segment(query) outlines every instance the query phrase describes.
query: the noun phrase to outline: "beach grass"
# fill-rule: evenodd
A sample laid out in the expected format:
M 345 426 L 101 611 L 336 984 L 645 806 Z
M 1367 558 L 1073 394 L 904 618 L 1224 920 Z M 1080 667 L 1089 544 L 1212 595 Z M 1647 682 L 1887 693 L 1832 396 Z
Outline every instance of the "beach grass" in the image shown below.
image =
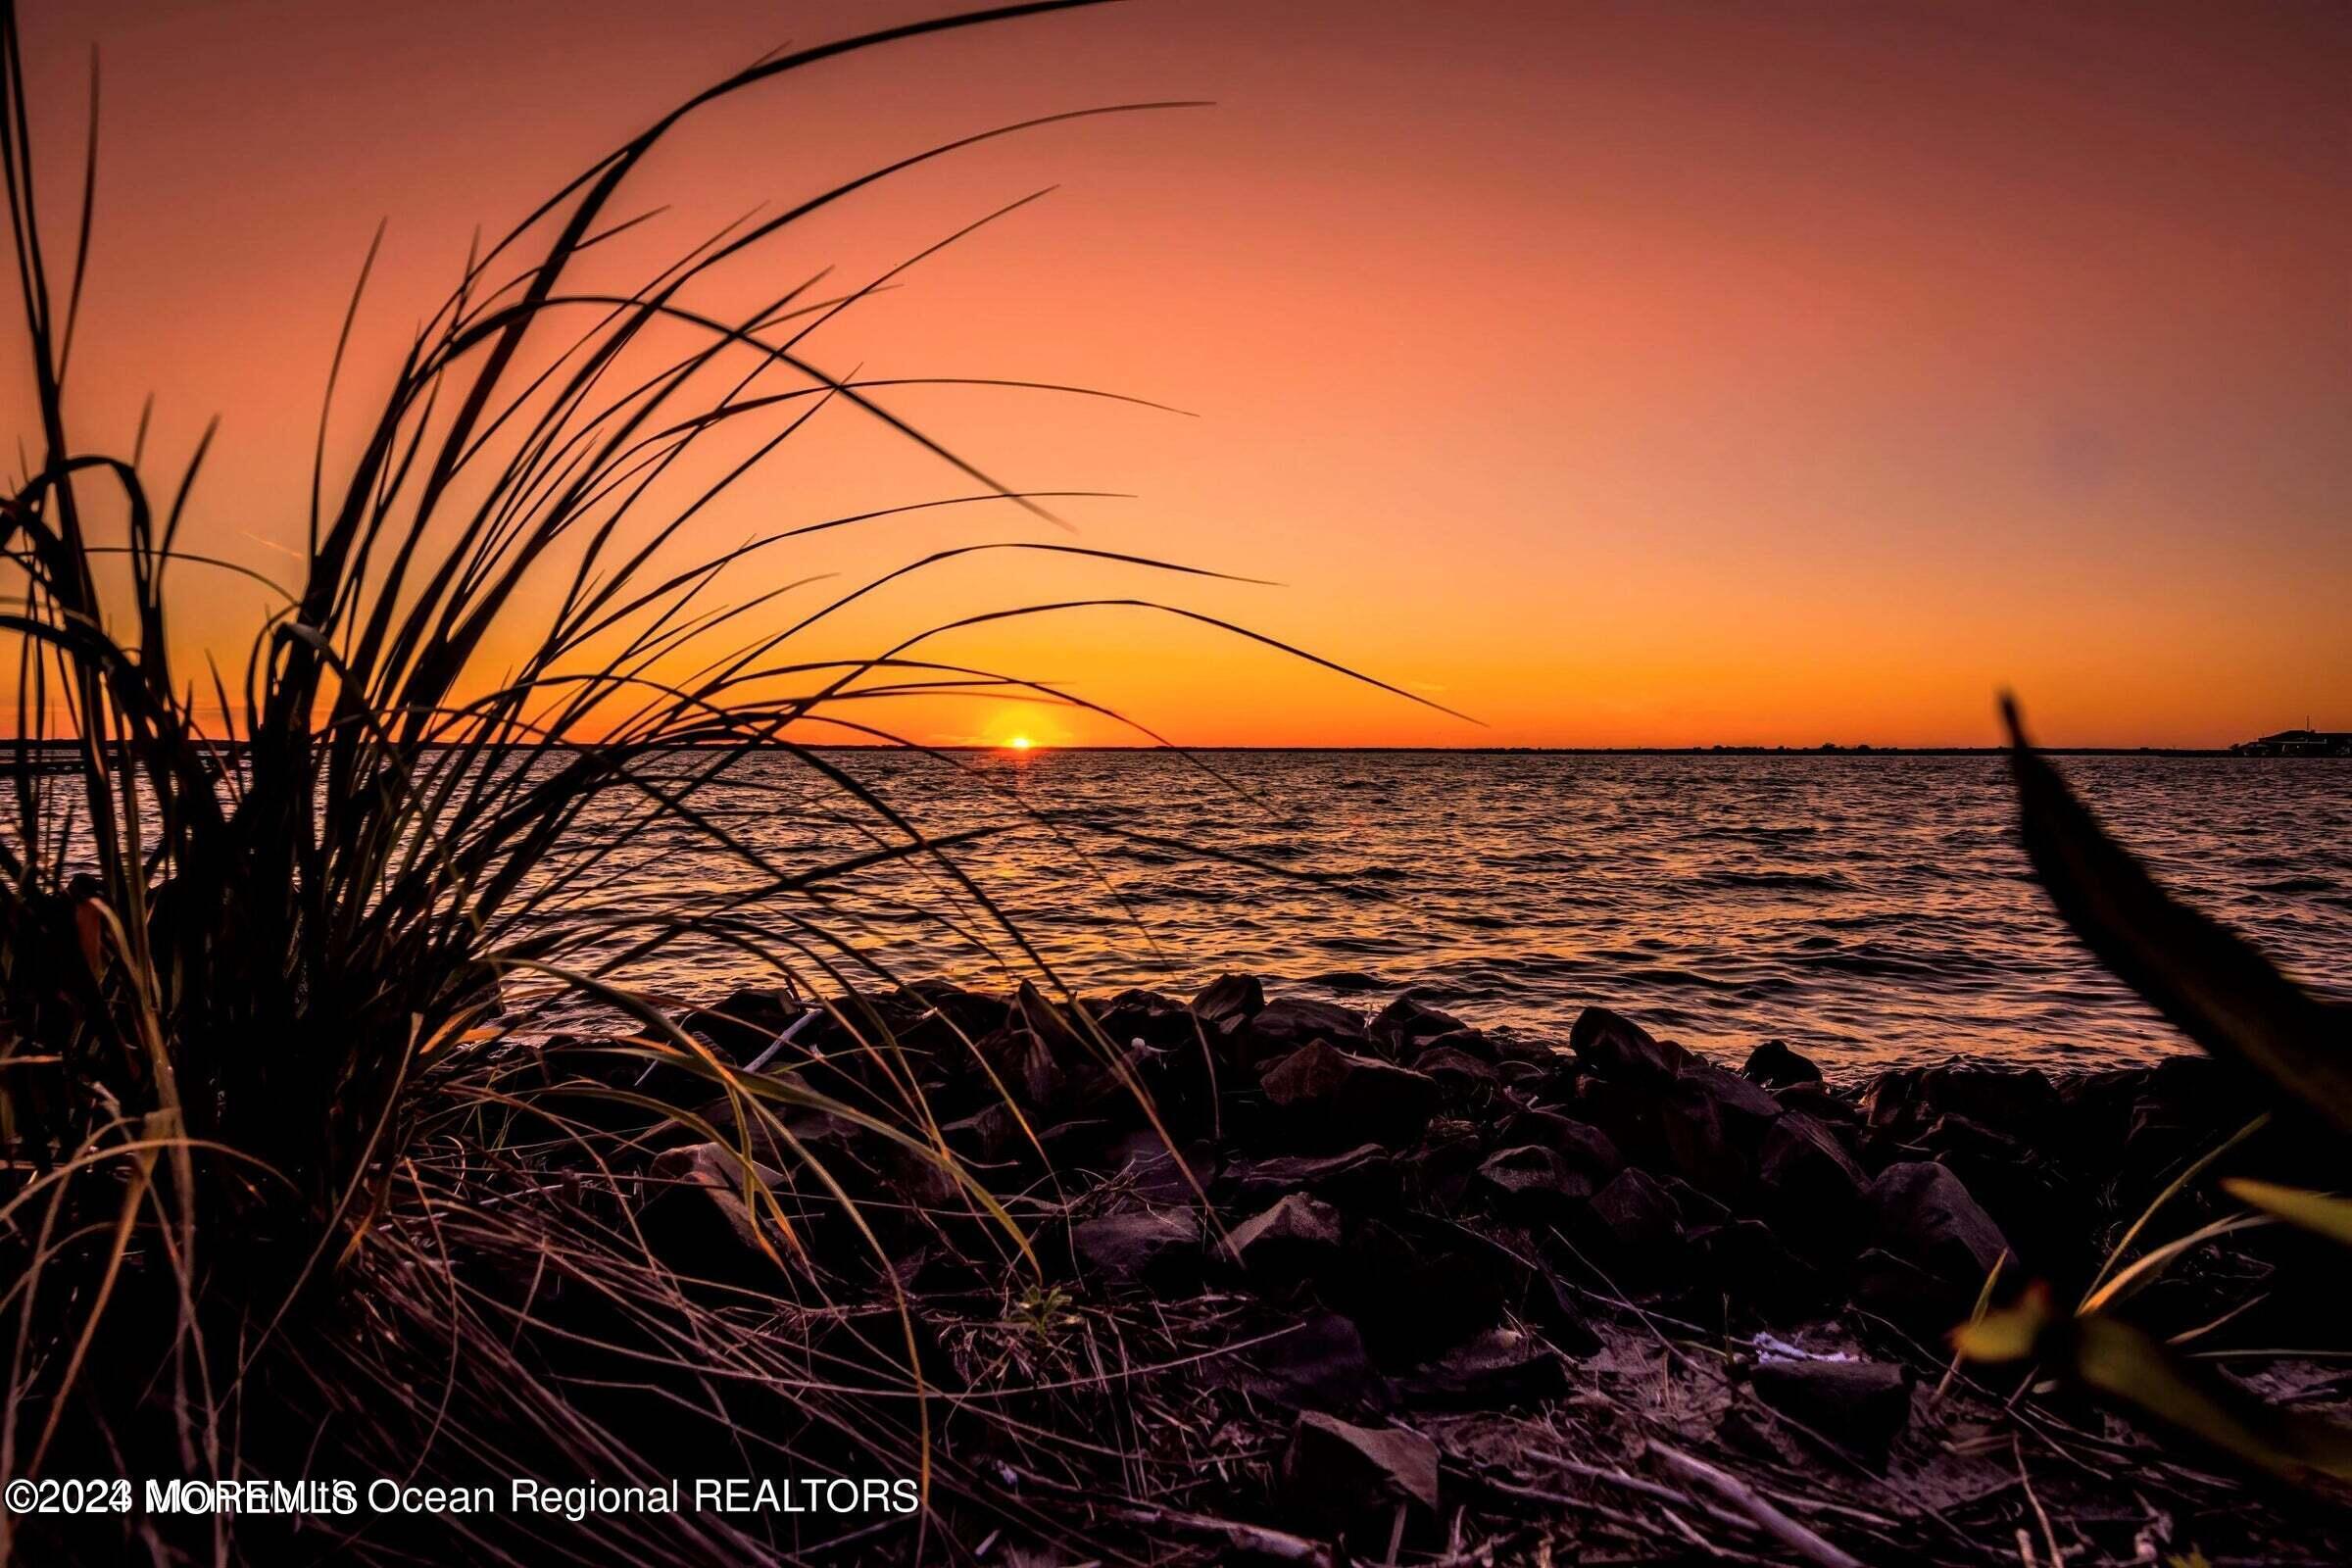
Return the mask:
M 380 390 L 339 385 L 367 290 L 365 267 L 334 358 L 297 570 L 283 582 L 179 543 L 210 437 L 178 473 L 78 439 L 67 396 L 97 190 L 95 133 L 71 241 L 54 243 L 15 9 L 0 25 L 6 175 L 38 428 L 0 514 L 17 698 L 0 867 L 0 1342 L 8 1355 L 0 1473 L 270 1478 L 379 1473 L 422 1484 L 514 1474 L 653 1484 L 688 1467 L 908 1476 L 935 1486 L 922 1333 L 889 1265 L 911 1228 L 995 1259 L 1012 1320 L 1037 1276 L 1022 1227 L 957 1154 L 898 1056 L 906 1008 L 863 1003 L 898 980 L 825 895 L 872 866 L 918 860 L 943 894 L 935 918 L 971 920 L 1050 989 L 1053 973 L 957 858 L 990 828 L 930 836 L 804 738 L 817 722 L 864 740 L 896 739 L 877 710 L 906 693 L 1068 694 L 926 656 L 924 642 L 953 627 L 1105 601 L 988 606 L 851 662 L 801 657 L 795 638 L 865 588 L 770 632 L 761 609 L 797 583 L 793 541 L 906 511 L 896 507 L 783 528 L 719 553 L 698 550 L 695 519 L 828 408 L 873 418 L 966 476 L 952 505 L 1051 516 L 1057 496 L 1017 492 L 806 352 L 805 336 L 897 275 L 842 289 L 820 272 L 733 319 L 702 314 L 691 288 L 880 179 L 980 141 L 1072 119 L 1169 107 L 1127 103 L 1061 112 L 927 148 L 710 237 L 626 296 L 574 284 L 579 258 L 638 221 L 620 208 L 647 154 L 699 111 L 850 53 L 1088 4 L 1044 0 L 904 25 L 767 58 L 670 110 L 475 254 Z M 753 1071 L 719 1054 L 630 980 L 647 958 L 694 941 L 757 956 L 794 1008 L 825 1015 L 855 1046 L 820 1075 L 779 1039 Z M 751 1285 L 659 1255 L 635 1217 L 663 1179 L 614 1173 L 655 1123 L 721 1150 L 767 1274 Z M 766 1559 L 777 1541 L 703 1516 L 442 1523 L 468 1561 Z M 757 757 L 786 759 L 821 785 L 843 825 L 835 858 L 778 864 L 703 804 Z M 201 657 L 176 637 L 185 610 L 220 572 L 259 581 L 278 602 L 239 667 Z M 267 1555 L 268 1522 L 117 1520 L 123 1547 L 195 1559 Z M 739 871 L 723 892 L 616 890 L 629 846 L 659 832 Z M 834 1302 L 800 1259 L 826 1207 L 871 1250 L 882 1308 Z M 927 1212 L 891 1212 L 843 1166 L 840 1139 L 930 1175 Z M 692 471 L 716 433 L 759 435 L 683 505 L 656 481 Z M 1200 569 L 1065 543 L 987 540 L 967 547 L 1096 557 L 1147 575 Z M 349 470 L 330 473 L 328 428 L 360 397 L 363 436 Z M 559 996 L 605 1026 L 553 1035 L 542 1010 Z M 381 1527 L 345 1545 L 405 1560 L 418 1543 Z M 9 1543 L 17 1561 L 58 1549 L 32 1521 Z

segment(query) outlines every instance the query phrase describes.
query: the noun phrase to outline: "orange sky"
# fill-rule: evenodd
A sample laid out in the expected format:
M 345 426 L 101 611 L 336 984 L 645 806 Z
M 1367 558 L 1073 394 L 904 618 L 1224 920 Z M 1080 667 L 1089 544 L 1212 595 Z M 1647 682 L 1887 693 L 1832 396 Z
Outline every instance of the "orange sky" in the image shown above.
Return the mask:
M 1204 630 L 1113 611 L 957 634 L 938 652 L 1071 685 L 1193 744 L 1987 743 L 1994 689 L 2014 684 L 2052 744 L 2212 744 L 2304 720 L 2352 726 L 2352 12 L 2339 5 L 1256 4 L 1140 0 L 842 61 L 721 106 L 652 160 L 623 207 L 671 206 L 606 276 L 644 270 L 758 201 L 785 202 L 866 166 L 1000 121 L 1123 99 L 1214 98 L 1215 109 L 1082 122 L 981 148 L 826 215 L 700 298 L 723 311 L 832 262 L 851 282 L 1039 185 L 1057 192 L 929 264 L 810 341 L 834 371 L 1023 377 L 1102 386 L 1193 410 L 1195 418 L 1022 392 L 924 389 L 892 402 L 1015 486 L 1135 492 L 1064 507 L 1083 543 L 1275 578 L 1280 587 L 1141 581 L 1120 569 L 1000 553 L 890 590 L 824 644 L 847 653 L 959 613 L 1037 599 L 1152 592 L 1255 626 L 1479 715 L 1475 729 Z M 85 442 L 125 446 L 145 391 L 159 397 L 151 450 L 174 470 L 211 413 L 224 420 L 185 539 L 279 573 L 301 533 L 312 423 L 345 295 L 379 216 L 391 221 L 350 389 L 447 289 L 475 222 L 495 228 L 682 95 L 769 50 L 933 8 L 738 0 L 389 5 L 88 0 L 26 19 L 60 210 L 77 149 L 88 45 L 103 46 L 107 100 L 100 208 L 73 408 Z M 969 483 L 846 414 L 825 416 L 700 528 L 709 548 L 770 526 L 964 491 Z M 1063 537 L 1000 505 L 835 536 L 771 572 L 868 575 L 951 542 Z M 923 740 L 1117 738 L 1070 713 L 970 702 L 901 708 L 892 722 Z M 222 580 L 189 611 L 184 635 L 241 649 L 263 598 Z M 14 428 L 25 429 L 15 342 L 0 367 Z

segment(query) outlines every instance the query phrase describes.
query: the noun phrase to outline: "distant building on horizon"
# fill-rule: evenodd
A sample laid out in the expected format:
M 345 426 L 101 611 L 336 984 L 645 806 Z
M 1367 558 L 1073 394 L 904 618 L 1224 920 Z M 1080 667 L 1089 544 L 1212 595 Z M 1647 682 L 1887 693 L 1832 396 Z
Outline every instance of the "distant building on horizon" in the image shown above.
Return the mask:
M 2236 755 L 2258 757 L 2352 757 L 2352 731 L 2324 731 L 2302 728 L 2281 731 L 2232 746 L 2230 750 Z

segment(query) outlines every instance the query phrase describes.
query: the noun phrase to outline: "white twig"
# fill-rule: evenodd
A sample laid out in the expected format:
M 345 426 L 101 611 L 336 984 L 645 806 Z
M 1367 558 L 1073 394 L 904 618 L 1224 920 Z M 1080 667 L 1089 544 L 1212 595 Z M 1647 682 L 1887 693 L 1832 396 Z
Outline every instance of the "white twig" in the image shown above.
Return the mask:
M 1744 1482 L 1719 1468 L 1653 1440 L 1647 1446 L 1677 1476 L 1703 1486 L 1755 1520 L 1761 1530 L 1821 1568 L 1866 1568 L 1861 1561 L 1778 1508 Z

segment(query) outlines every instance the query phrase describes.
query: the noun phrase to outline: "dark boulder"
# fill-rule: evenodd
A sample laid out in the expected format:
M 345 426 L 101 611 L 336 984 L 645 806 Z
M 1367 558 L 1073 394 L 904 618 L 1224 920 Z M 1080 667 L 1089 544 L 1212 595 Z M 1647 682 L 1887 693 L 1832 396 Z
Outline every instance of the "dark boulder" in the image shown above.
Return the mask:
M 1259 1083 L 1268 1101 L 1281 1110 L 1292 1134 L 1322 1147 L 1365 1137 L 1391 1146 L 1408 1143 L 1427 1126 L 1439 1103 L 1437 1086 L 1428 1076 L 1368 1056 L 1348 1053 L 1320 1038 L 1295 1050 L 1265 1071 Z
M 970 1045 L 1004 1026 L 1010 1014 L 1005 998 L 968 990 L 947 981 L 929 978 L 876 996 L 851 995 L 835 999 L 829 1011 L 796 1027 L 792 1048 L 779 1057 L 778 1065 L 816 1059 L 865 1066 L 864 1048 L 885 1045 L 928 1061 L 963 1094 L 978 1092 L 966 1080 L 979 1079 Z
M 1849 1295 L 1855 1305 L 1916 1331 L 1936 1336 L 1949 1330 L 1967 1314 L 1977 1295 L 1975 1288 L 1940 1280 L 1919 1265 L 1880 1248 L 1865 1249 L 1848 1270 Z
M 1602 1077 L 1629 1083 L 1663 1083 L 1692 1059 L 1689 1052 L 1674 1043 L 1657 1041 L 1628 1019 L 1602 1006 L 1589 1006 L 1580 1014 L 1571 1031 L 1570 1048 L 1587 1068 Z
M 1395 1205 L 1402 1193 L 1402 1173 L 1396 1157 L 1376 1144 L 1364 1144 L 1342 1152 L 1325 1155 L 1284 1155 L 1254 1160 L 1235 1160 L 1220 1175 L 1213 1194 L 1251 1213 L 1293 1191 L 1306 1191 L 1344 1207 L 1376 1209 Z
M 1338 1257 L 1343 1245 L 1342 1219 L 1338 1209 L 1303 1193 L 1291 1194 L 1233 1229 L 1226 1239 L 1227 1250 L 1254 1279 L 1284 1285 L 1318 1275 Z
M 969 1115 L 942 1124 L 941 1132 L 951 1151 L 958 1157 L 983 1166 L 998 1165 L 1033 1152 L 1019 1118 L 1011 1106 L 1000 1101 L 988 1104 Z
M 1566 1356 L 1583 1357 L 1598 1354 L 1607 1347 L 1588 1317 L 1583 1298 L 1572 1285 L 1551 1270 L 1534 1268 L 1523 1282 L 1515 1307 L 1524 1319 L 1539 1325 L 1552 1346 Z
M 1192 1000 L 1190 1009 L 1208 1033 L 1231 1036 L 1266 1004 L 1262 983 L 1255 976 L 1230 972 L 1214 981 Z
M 1683 1219 L 1666 1188 L 1646 1171 L 1628 1167 L 1609 1180 L 1592 1198 L 1589 1209 L 1591 1221 L 1619 1256 L 1632 1262 L 1643 1275 L 1654 1273 L 1678 1253 L 1683 1240 Z
M 1799 1321 L 1814 1316 L 1831 1304 L 1835 1294 L 1825 1276 L 1790 1249 L 1775 1229 L 1759 1219 L 1737 1219 L 1729 1224 L 1692 1229 L 1689 1234 L 1701 1278 L 1715 1293 L 1774 1323 Z
M 1082 1087 L 1066 1052 L 1056 1051 L 1054 1042 L 1021 1025 L 1007 1025 L 981 1039 L 976 1048 L 994 1077 L 1030 1117 L 1050 1117 L 1075 1104 Z
M 1888 1165 L 1868 1188 L 1879 1244 L 1890 1253 L 1916 1264 L 1941 1284 L 1972 1296 L 2009 1248 L 2001 1231 L 1949 1167 L 1931 1162 L 1911 1161 Z
M 1742 1069 L 1742 1075 L 1770 1091 L 1800 1083 L 1822 1083 L 1823 1075 L 1818 1066 L 1807 1056 L 1795 1051 L 1780 1040 L 1769 1040 L 1754 1048 Z
M 1475 1121 L 1458 1115 L 1435 1119 L 1421 1141 L 1401 1156 L 1408 1198 L 1438 1210 L 1452 1210 L 1464 1197 L 1491 1143 L 1489 1132 Z
M 1899 1365 L 1856 1360 L 1771 1359 L 1756 1366 L 1750 1383 L 1762 1402 L 1879 1468 L 1885 1465 L 1894 1441 L 1907 1426 L 1911 1411 L 1911 1379 L 1907 1369 Z
M 1660 1131 L 1674 1169 L 1696 1186 L 1738 1205 L 1750 1188 L 1766 1130 L 1783 1115 L 1782 1107 L 1768 1093 L 1736 1074 L 1707 1063 L 1694 1061 L 1669 1081 L 1659 1101 Z
M 1138 1043 L 1164 1050 L 1198 1046 L 1195 1012 L 1179 1000 L 1151 990 L 1129 989 L 1090 1007 L 1090 1013 L 1102 1033 L 1116 1044 Z
M 1902 1141 L 1913 1138 L 1944 1113 L 1957 1113 L 2011 1137 L 2041 1141 L 2057 1131 L 2065 1107 L 2049 1076 L 2034 1069 L 1954 1062 L 1933 1067 L 1899 1069 L 1880 1074 L 1865 1087 L 1860 1104 L 1871 1127 Z
M 2074 1277 L 2097 1264 L 2091 1238 L 2097 1224 L 2092 1203 L 2081 1185 L 2034 1147 L 1954 1113 L 1945 1113 L 1929 1126 L 1918 1140 L 1937 1163 L 1951 1169 L 2018 1251 L 2019 1259 L 2034 1274 Z
M 654 1253 L 679 1274 L 694 1278 L 774 1285 L 794 1245 L 767 1210 L 747 1200 L 747 1167 L 735 1151 L 713 1142 L 663 1150 L 650 1163 L 637 1225 Z M 780 1172 L 756 1163 L 748 1167 L 751 1186 L 770 1191 L 785 1185 Z
M 1460 1020 L 1421 1002 L 1408 993 L 1398 997 L 1371 1020 L 1367 1032 L 1370 1041 L 1394 1058 L 1408 1060 L 1435 1038 L 1449 1034 L 1470 1032 Z
M 1495 1152 L 1479 1166 L 1477 1182 L 1499 1212 L 1511 1217 L 1543 1220 L 1562 1218 L 1593 1197 L 1597 1184 L 1594 1174 L 1578 1168 L 1560 1152 L 1542 1145 L 1527 1145 Z
M 1857 1127 L 1863 1118 L 1855 1102 L 1821 1082 L 1800 1082 L 1782 1086 L 1771 1091 L 1775 1100 L 1787 1110 L 1805 1112 L 1828 1125 L 1849 1128 Z
M 1200 1259 L 1200 1227 L 1195 1211 L 1180 1208 L 1161 1211 L 1139 1209 L 1105 1215 L 1072 1224 L 1069 1232 L 1070 1244 L 1084 1278 L 1117 1287 L 1185 1284 L 1197 1276 Z
M 1662 1131 L 1661 1101 L 1664 1081 L 1636 1083 L 1585 1073 L 1574 1081 L 1564 1111 L 1572 1118 L 1599 1129 L 1616 1145 L 1629 1162 L 1661 1172 L 1673 1166 Z
M 1341 1004 L 1286 996 L 1269 1002 L 1250 1018 L 1245 1030 L 1251 1054 L 1258 1060 L 1290 1052 L 1311 1041 L 1325 1040 L 1349 1048 L 1365 1041 L 1365 1023 L 1362 1013 Z
M 1730 1223 L 1734 1216 L 1732 1210 L 1725 1204 L 1677 1176 L 1667 1173 L 1660 1181 L 1687 1228 Z
M 1830 1130 L 1819 1121 L 1801 1112 L 1786 1112 L 1763 1133 L 1756 1168 L 1761 1209 L 1795 1247 L 1813 1256 L 1849 1256 L 1867 1242 L 1867 1176 Z
M 1499 1070 L 1489 1062 L 1458 1048 L 1444 1046 L 1424 1051 L 1414 1057 L 1411 1068 L 1432 1080 L 1446 1105 L 1462 1109 L 1477 1109 L 1492 1104 L 1500 1094 L 1505 1080 Z
M 1661 1180 L 1637 1166 L 1628 1166 L 1592 1195 L 1592 1203 L 1588 1203 L 1583 1233 L 1619 1282 L 1641 1286 L 1680 1281 L 1689 1270 L 1689 1249 L 1681 1210 Z
M 1287 1502 L 1300 1516 L 1332 1529 L 1358 1521 L 1373 1523 L 1388 1515 L 1397 1501 L 1408 1501 L 1433 1515 L 1440 1506 L 1438 1448 L 1429 1439 L 1399 1428 L 1363 1428 L 1317 1411 L 1301 1413 L 1281 1465 L 1281 1478 Z
M 1538 1144 L 1561 1153 L 1572 1167 L 1601 1182 L 1625 1166 L 1626 1161 L 1614 1142 L 1600 1128 L 1556 1111 L 1537 1108 L 1519 1111 L 1506 1124 L 1500 1142 L 1506 1145 Z
M 1497 1328 L 1477 1336 L 1397 1379 L 1396 1390 L 1403 1401 L 1415 1407 L 1453 1410 L 1520 1408 L 1562 1396 L 1567 1393 L 1566 1371 L 1559 1356 L 1534 1337 L 1516 1330 Z
M 1388 1380 L 1373 1366 L 1357 1327 L 1346 1316 L 1324 1312 L 1249 1349 L 1242 1357 L 1243 1385 L 1253 1395 L 1289 1408 L 1347 1414 L 1387 1409 L 1393 1402 Z
M 740 1067 L 753 1059 L 808 1010 L 798 1002 L 773 989 L 745 988 L 737 991 L 715 1005 L 687 1012 L 678 1019 L 679 1027 L 706 1042 L 722 1058 Z
M 1359 1220 L 1349 1226 L 1347 1246 L 1328 1279 L 1317 1283 L 1326 1300 L 1355 1321 L 1378 1363 L 1392 1367 L 1414 1365 L 1499 1322 L 1505 1305 L 1505 1283 L 1493 1253 L 1468 1250 L 1457 1234 L 1416 1227 L 1410 1232 L 1380 1220 Z
M 1108 1147 L 1102 1163 L 1107 1183 L 1126 1190 L 1132 1197 L 1153 1206 L 1174 1208 L 1198 1201 L 1216 1171 L 1214 1150 L 1205 1144 L 1193 1145 L 1179 1152 L 1171 1152 L 1158 1133 L 1147 1128 L 1128 1133 Z

